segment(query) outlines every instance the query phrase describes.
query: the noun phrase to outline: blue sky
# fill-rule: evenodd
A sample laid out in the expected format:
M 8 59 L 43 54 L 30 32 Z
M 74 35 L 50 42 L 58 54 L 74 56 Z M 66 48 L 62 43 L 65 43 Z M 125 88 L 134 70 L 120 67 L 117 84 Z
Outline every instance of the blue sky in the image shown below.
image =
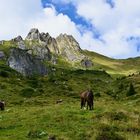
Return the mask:
M 5 39 L 10 39 L 20 34 L 25 37 L 31 28 L 38 28 L 42 32 L 49 32 L 53 37 L 57 37 L 61 33 L 65 33 L 73 35 L 79 43 L 82 49 L 86 49 L 97 52 L 110 57 L 117 58 L 124 58 L 140 56 L 140 1 L 136 0 L 132 1 L 133 0 L 35 0 L 1 0 L 0 11 L 1 26 L 0 27 L 1 34 L 0 35 L 0 40 Z

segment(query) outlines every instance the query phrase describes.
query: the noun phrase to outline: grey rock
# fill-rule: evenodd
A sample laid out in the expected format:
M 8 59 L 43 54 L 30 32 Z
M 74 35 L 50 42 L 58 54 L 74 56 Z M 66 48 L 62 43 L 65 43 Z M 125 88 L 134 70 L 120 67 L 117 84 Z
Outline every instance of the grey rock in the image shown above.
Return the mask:
M 29 32 L 26 38 L 26 40 L 40 40 L 40 34 L 38 29 L 34 28 L 32 28 Z
M 32 52 L 31 54 L 36 56 L 38 58 L 44 60 L 51 60 L 51 54 L 49 49 L 45 46 L 32 46 L 32 50 L 31 48 Z
M 93 66 L 93 62 L 87 58 L 83 58 L 85 59 L 82 59 L 81 64 L 83 67 L 89 68 Z
M 23 41 L 23 40 L 21 36 L 17 36 L 16 38 L 12 39 L 14 42 L 18 42 Z
M 59 53 L 58 46 L 57 48 L 57 43 L 54 37 L 53 39 L 49 34 L 50 33 L 41 33 L 40 36 L 40 40 L 46 43 L 47 46 L 52 53 L 57 54 Z
M 24 41 L 23 42 L 22 40 L 18 42 L 18 47 L 21 49 L 25 50 L 26 48 Z
M 34 28 L 32 29 L 31 29 L 26 38 L 26 40 L 31 41 L 36 41 L 36 43 L 40 44 L 37 46 L 39 46 L 43 47 L 43 51 L 49 51 L 48 50 L 48 48 L 50 52 L 56 54 L 60 53 L 59 52 L 57 45 L 57 44 L 56 40 L 49 35 L 49 33 L 40 33 L 38 29 Z M 34 46 L 34 42 L 30 42 L 31 46 Z M 46 47 L 46 50 L 45 49 Z
M 47 70 L 46 66 L 42 63 L 42 61 L 36 58 L 29 54 L 28 54 L 26 50 L 23 50 L 18 48 L 14 48 L 10 50 L 10 57 L 8 59 L 8 64 L 9 66 L 25 76 L 41 75 L 45 75 L 47 74 Z
M 48 42 L 49 38 L 50 38 L 52 37 L 48 34 L 50 33 L 45 33 L 43 32 L 40 34 L 41 38 L 40 37 L 41 41 L 46 42 Z
M 60 54 L 66 58 L 70 61 L 78 61 L 82 59 L 83 57 L 84 59 L 84 55 L 81 54 L 81 49 L 78 42 L 75 40 L 73 36 L 65 34 L 60 34 L 56 39 L 56 40 Z
M 3 51 L 0 51 L 0 59 L 4 59 L 5 57 L 5 55 Z
M 1 40 L 0 43 L 0 45 L 3 45 L 4 44 L 4 40 Z

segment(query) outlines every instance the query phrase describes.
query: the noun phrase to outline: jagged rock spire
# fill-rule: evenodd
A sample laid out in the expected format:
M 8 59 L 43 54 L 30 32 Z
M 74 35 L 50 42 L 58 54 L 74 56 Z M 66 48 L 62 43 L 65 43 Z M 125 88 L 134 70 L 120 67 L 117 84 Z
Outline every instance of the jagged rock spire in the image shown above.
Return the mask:
M 29 32 L 26 38 L 26 40 L 39 40 L 40 38 L 40 34 L 38 29 L 36 28 L 32 28 Z

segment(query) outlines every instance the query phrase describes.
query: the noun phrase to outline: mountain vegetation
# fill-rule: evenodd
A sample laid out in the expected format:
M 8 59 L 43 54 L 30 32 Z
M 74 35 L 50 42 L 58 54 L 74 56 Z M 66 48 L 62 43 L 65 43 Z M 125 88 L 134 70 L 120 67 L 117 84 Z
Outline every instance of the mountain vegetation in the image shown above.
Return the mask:
M 41 33 L 36 29 L 31 29 L 24 41 L 21 36 L 19 36 L 9 41 L 0 41 L 0 100 L 5 101 L 5 110 L 0 112 L 0 140 L 7 140 L 11 139 L 16 140 L 40 139 L 45 140 L 47 139 L 52 140 L 82 140 L 80 139 L 89 140 L 140 140 L 140 112 L 139 108 L 140 104 L 140 57 L 121 60 L 110 58 L 96 53 L 81 49 L 77 41 L 70 35 L 62 34 L 56 38 L 52 38 L 48 33 Z M 92 89 L 94 93 L 94 110 L 92 111 L 80 109 L 80 98 L 79 96 L 81 92 L 88 89 Z

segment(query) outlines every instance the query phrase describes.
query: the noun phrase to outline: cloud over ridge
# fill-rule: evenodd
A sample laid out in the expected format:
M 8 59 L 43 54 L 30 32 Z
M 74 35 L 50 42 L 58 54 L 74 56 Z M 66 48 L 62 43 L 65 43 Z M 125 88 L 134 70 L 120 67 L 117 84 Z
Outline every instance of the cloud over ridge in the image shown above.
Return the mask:
M 45 4 L 50 4 L 43 9 L 42 4 L 40 0 L 36 0 L 36 2 L 33 0 L 14 0 L 14 2 L 11 0 L 1 0 L 0 11 L 1 26 L 0 27 L 0 39 L 9 39 L 20 34 L 25 37 L 29 29 L 33 27 L 37 28 L 41 31 L 48 32 L 55 37 L 61 33 L 72 34 L 78 41 L 83 49 L 88 49 L 111 57 L 120 58 L 124 58 L 138 56 L 140 55 L 139 49 L 140 43 L 140 26 L 140 4 L 139 0 L 131 1 L 133 0 L 83 0 L 85 1 L 79 0 L 43 0 Z M 68 14 L 61 12 L 61 7 L 65 7 L 68 8 L 70 3 L 72 5 L 75 7 L 75 18 L 79 18 L 79 23 L 73 18 L 71 18 Z M 91 28 L 87 28 L 82 21 L 80 25 L 81 18 L 91 26 Z M 56 6 L 59 4 L 60 10 L 58 11 Z

